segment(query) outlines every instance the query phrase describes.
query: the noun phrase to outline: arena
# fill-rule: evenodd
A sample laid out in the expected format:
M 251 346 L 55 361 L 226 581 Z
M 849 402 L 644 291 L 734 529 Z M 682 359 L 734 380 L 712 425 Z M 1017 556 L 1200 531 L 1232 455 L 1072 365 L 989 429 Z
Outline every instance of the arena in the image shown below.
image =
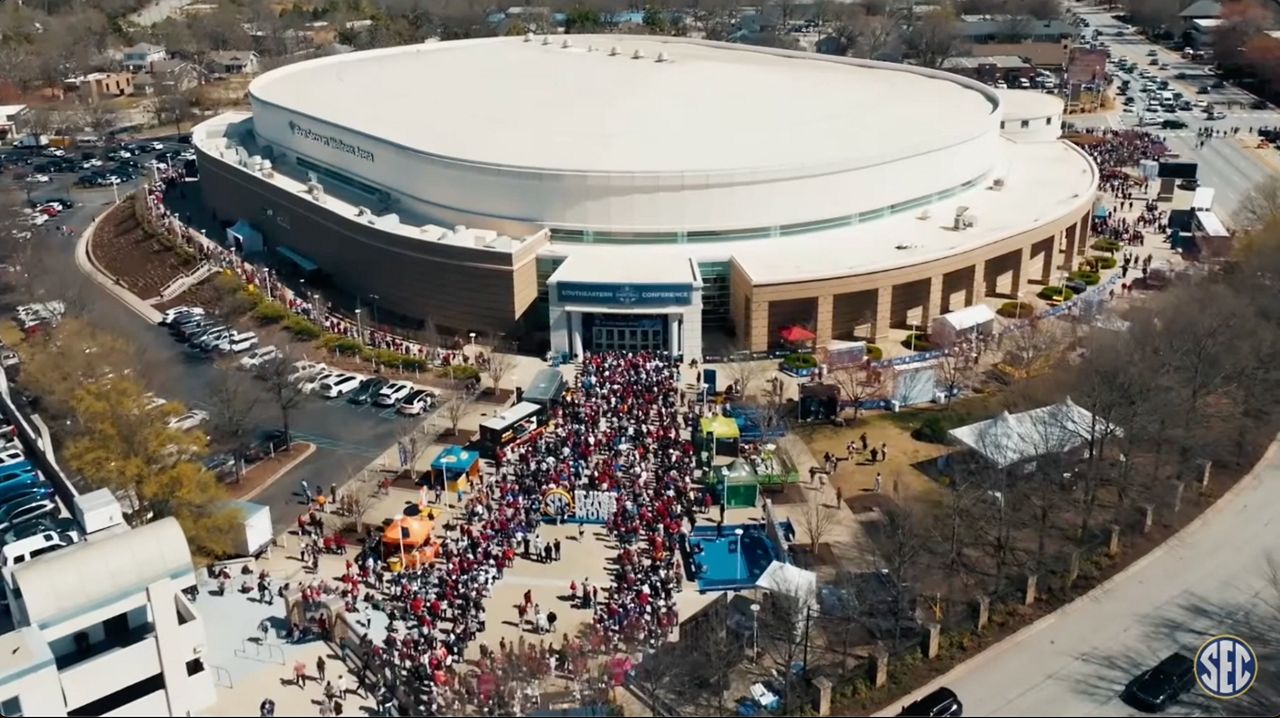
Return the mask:
M 760 351 L 775 345 L 780 327 L 805 324 L 823 341 L 856 337 L 873 339 L 994 295 L 1019 296 L 1032 283 L 1050 283 L 1082 253 L 1098 175 L 1091 160 L 1060 137 L 1062 101 L 1035 92 L 997 91 L 958 76 L 907 66 L 680 38 L 571 35 L 436 42 L 312 60 L 265 73 L 250 85 L 251 113 L 229 113 L 204 122 L 193 131 L 205 201 L 237 242 L 360 302 L 376 301 L 386 315 L 462 333 L 480 330 L 540 338 L 556 351 L 664 348 L 691 357 L 733 348 Z

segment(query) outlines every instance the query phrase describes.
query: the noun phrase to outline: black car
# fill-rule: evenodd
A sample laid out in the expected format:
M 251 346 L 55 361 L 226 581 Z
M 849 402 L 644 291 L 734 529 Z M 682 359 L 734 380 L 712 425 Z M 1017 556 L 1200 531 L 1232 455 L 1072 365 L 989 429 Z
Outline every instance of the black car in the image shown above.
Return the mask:
M 220 479 L 225 480 L 234 479 L 236 470 L 236 460 L 234 455 L 230 453 L 220 453 L 209 457 L 202 463 L 204 469 L 211 472 Z
M 359 385 L 347 398 L 348 403 L 360 405 L 371 403 L 373 399 L 378 393 L 384 387 L 390 382 L 386 379 L 381 377 L 370 377 L 363 380 Z
M 1180 180 L 1177 186 L 1181 189 L 1188 190 L 1196 190 L 1199 186 L 1199 179 L 1191 178 Z
M 80 175 L 77 179 L 76 184 L 87 187 L 100 185 L 102 181 L 102 177 L 100 174 L 91 172 Z
M 1195 684 L 1194 663 L 1192 659 L 1180 653 L 1174 653 L 1164 659 L 1154 667 L 1142 672 L 1128 683 L 1121 695 L 1122 700 L 1129 705 L 1144 712 L 1159 712 L 1175 702 L 1185 692 L 1191 689 Z
M 1184 129 L 1188 126 L 1186 122 L 1180 119 L 1164 119 L 1161 125 L 1162 129 L 1170 130 L 1173 129 Z
M 1088 289 L 1088 285 L 1082 281 L 1074 279 L 1069 279 L 1062 285 L 1077 295 L 1084 293 Z
M 1256 99 L 1251 101 L 1249 105 L 1250 109 L 1259 110 L 1263 110 L 1268 109 L 1269 105 L 1266 101 L 1260 99 Z
M 898 715 L 902 716 L 931 718 L 940 717 L 959 717 L 963 715 L 963 706 L 955 692 L 948 688 L 943 687 L 938 689 L 904 707 Z
M 266 433 L 248 449 L 244 458 L 247 463 L 253 463 L 269 458 L 278 452 L 288 449 L 291 442 L 286 439 L 284 430 L 273 430 Z

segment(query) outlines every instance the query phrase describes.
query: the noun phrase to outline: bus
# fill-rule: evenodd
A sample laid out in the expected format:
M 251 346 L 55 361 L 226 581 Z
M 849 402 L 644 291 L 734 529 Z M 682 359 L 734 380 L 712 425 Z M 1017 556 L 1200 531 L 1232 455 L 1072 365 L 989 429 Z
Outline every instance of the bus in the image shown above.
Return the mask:
M 522 401 L 501 413 L 481 423 L 479 427 L 479 449 L 482 456 L 489 459 L 496 459 L 499 451 L 532 435 L 545 424 L 546 414 L 544 407 L 534 403 Z

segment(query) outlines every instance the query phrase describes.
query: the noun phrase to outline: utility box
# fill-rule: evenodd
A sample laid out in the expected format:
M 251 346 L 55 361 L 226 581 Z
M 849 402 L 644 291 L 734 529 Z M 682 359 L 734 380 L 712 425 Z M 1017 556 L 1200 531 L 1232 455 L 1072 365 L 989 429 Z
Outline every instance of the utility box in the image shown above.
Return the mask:
M 232 501 L 228 503 L 241 514 L 241 528 L 234 537 L 235 541 L 233 548 L 234 553 L 241 556 L 256 556 L 263 552 L 273 541 L 273 533 L 270 509 L 265 505 L 243 501 Z
M 76 497 L 73 504 L 73 511 L 76 519 L 81 526 L 86 536 L 120 525 L 124 523 L 123 512 L 118 499 L 106 488 L 93 491 Z

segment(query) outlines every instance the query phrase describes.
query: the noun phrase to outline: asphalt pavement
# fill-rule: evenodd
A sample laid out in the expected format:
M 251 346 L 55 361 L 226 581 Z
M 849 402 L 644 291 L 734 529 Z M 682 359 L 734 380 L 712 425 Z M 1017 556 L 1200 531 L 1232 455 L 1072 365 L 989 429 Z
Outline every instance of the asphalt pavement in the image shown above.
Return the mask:
M 88 322 L 121 337 L 133 347 L 139 359 L 134 372 L 143 378 L 149 390 L 164 398 L 179 401 L 193 408 L 208 408 L 209 391 L 220 369 L 207 359 L 194 359 L 164 329 L 151 324 L 78 270 L 72 257 L 77 237 L 57 233 L 58 224 L 82 230 L 114 201 L 111 188 L 80 189 L 69 186 L 75 177 L 59 176 L 59 182 L 32 190 L 33 201 L 49 197 L 70 197 L 78 206 L 33 231 L 34 252 L 33 265 L 37 267 L 40 298 L 53 299 L 73 291 L 80 294 Z M 331 401 L 308 397 L 290 412 L 290 427 L 296 438 L 316 444 L 317 450 L 283 479 L 266 488 L 253 500 L 271 506 L 274 526 L 280 529 L 294 522 L 304 507 L 296 494 L 299 479 L 306 479 L 313 489 L 342 484 L 393 444 L 408 423 L 426 418 L 407 419 L 381 409 L 348 405 L 343 398 Z M 254 423 L 261 432 L 281 428 L 280 412 L 269 397 L 264 397 L 255 412 Z M 121 196 L 133 187 L 120 186 Z
M 1169 81 L 1169 89 L 1178 91 L 1191 100 L 1205 100 L 1227 115 L 1222 119 L 1206 119 L 1204 111 L 1196 110 L 1157 114 L 1160 119 L 1180 119 L 1188 124 L 1181 130 L 1164 130 L 1157 126 L 1146 128 L 1164 137 L 1169 148 L 1185 160 L 1197 162 L 1200 185 L 1215 189 L 1214 212 L 1229 222 L 1240 202 L 1256 184 L 1277 171 L 1244 147 L 1239 139 L 1230 136 L 1210 139 L 1203 148 L 1197 148 L 1197 132 L 1205 127 L 1223 131 L 1239 126 L 1241 138 L 1251 128 L 1280 126 L 1280 110 L 1273 106 L 1263 109 L 1249 109 L 1255 97 L 1235 86 L 1211 87 L 1217 76 L 1209 72 L 1209 66 L 1183 59 L 1179 53 L 1152 43 L 1100 9 L 1076 10 L 1092 24 L 1088 30 L 1099 29 L 1104 42 L 1110 47 L 1112 57 L 1132 60 L 1142 69 L 1150 70 L 1155 76 Z M 1133 107 L 1112 114 L 1070 119 L 1075 124 L 1135 128 L 1144 114 L 1144 96 L 1139 90 L 1143 80 L 1135 74 L 1117 73 L 1119 77 L 1131 79 L 1131 94 L 1136 101 Z M 1156 52 L 1154 59 L 1168 68 L 1149 65 L 1151 50 Z M 1116 36 L 1115 31 L 1126 30 L 1126 35 Z M 1206 93 L 1200 94 L 1200 88 L 1208 88 Z M 1280 151 L 1275 156 L 1280 162 Z

